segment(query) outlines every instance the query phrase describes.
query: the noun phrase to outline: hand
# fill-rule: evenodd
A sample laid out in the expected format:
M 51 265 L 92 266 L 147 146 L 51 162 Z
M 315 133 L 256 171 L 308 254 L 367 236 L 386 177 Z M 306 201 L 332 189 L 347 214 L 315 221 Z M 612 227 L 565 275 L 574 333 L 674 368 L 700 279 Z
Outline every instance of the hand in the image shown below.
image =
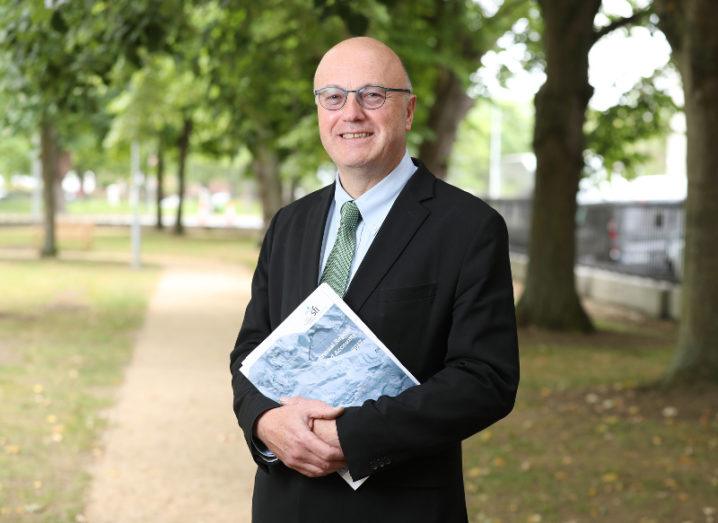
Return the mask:
M 320 439 L 341 451 L 341 445 L 338 437 L 338 433 L 335 419 L 326 420 L 328 419 L 314 419 L 313 431 Z M 342 457 L 343 459 L 343 452 Z
M 258 418 L 256 425 L 256 434 L 267 447 L 287 466 L 309 477 L 317 477 L 324 476 L 343 468 L 346 464 L 341 450 L 328 444 L 311 431 L 316 420 L 334 419 L 343 413 L 343 408 L 331 406 L 321 401 L 301 398 L 282 399 L 283 406 L 267 411 Z

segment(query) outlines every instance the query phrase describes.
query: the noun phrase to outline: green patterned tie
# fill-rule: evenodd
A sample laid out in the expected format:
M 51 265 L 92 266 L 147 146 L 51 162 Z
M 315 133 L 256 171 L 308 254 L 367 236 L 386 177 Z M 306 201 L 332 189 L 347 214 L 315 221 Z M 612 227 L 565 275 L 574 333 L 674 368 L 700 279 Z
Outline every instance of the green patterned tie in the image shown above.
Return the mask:
M 356 243 L 355 233 L 358 225 L 361 220 L 361 214 L 355 202 L 351 200 L 344 203 L 341 208 L 341 218 L 337 237 L 329 256 L 321 278 L 321 282 L 326 282 L 333 288 L 338 295 L 343 297 L 347 287 L 351 266 L 355 251 Z

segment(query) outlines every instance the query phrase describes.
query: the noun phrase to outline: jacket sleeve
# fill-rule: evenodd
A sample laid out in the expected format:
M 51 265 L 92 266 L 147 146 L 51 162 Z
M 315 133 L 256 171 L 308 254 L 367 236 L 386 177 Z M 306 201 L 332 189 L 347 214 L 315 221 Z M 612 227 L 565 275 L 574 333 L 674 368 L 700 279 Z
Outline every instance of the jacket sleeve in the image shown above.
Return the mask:
M 235 345 L 230 355 L 230 369 L 232 377 L 233 399 L 233 408 L 239 424 L 243 431 L 248 446 L 254 460 L 261 467 L 266 468 L 271 461 L 261 453 L 253 435 L 257 418 L 266 411 L 279 406 L 279 404 L 261 394 L 239 370 L 245 357 L 270 334 L 272 330 L 269 309 L 269 293 L 268 268 L 272 247 L 274 231 L 279 213 L 277 213 L 270 224 L 261 247 L 258 263 L 252 280 L 251 295 Z
M 460 268 L 454 297 L 443 368 L 425 382 L 394 397 L 383 396 L 366 402 L 360 407 L 349 407 L 337 421 L 338 434 L 352 478 L 361 478 L 385 466 L 392 466 L 459 442 L 506 416 L 513 408 L 519 380 L 518 348 L 512 282 L 508 253 L 508 236 L 505 223 L 498 213 L 492 212 L 470 240 Z

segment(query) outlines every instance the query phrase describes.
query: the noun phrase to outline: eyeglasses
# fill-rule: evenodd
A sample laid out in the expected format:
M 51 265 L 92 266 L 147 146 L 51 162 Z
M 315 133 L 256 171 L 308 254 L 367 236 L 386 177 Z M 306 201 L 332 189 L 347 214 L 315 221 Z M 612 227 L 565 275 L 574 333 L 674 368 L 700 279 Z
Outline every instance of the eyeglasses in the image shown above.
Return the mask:
M 322 107 L 328 110 L 339 110 L 345 105 L 349 93 L 355 93 L 357 101 L 361 107 L 371 110 L 378 109 L 383 106 L 387 98 L 387 92 L 398 92 L 411 94 L 411 89 L 395 88 L 391 88 L 375 85 L 369 85 L 353 90 L 349 90 L 334 86 L 325 87 L 314 91 L 315 96 Z

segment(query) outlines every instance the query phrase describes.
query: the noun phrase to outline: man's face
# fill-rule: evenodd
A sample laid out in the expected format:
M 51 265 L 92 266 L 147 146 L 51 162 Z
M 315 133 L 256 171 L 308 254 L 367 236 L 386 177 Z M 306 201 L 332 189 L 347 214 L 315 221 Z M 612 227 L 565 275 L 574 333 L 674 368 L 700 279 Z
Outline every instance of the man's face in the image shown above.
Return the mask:
M 337 110 L 329 110 L 317 104 L 320 136 L 323 146 L 341 173 L 384 177 L 398 164 L 406 148 L 406 132 L 411 129 L 415 104 L 415 96 L 402 93 L 388 92 L 384 105 L 377 109 L 365 109 L 357 102 L 356 93 L 350 93 L 343 107 Z M 315 90 L 334 85 L 351 91 L 368 85 L 378 85 L 391 88 L 408 88 L 405 75 L 397 60 L 380 48 L 358 44 L 338 46 L 327 54 L 318 68 L 315 78 Z

